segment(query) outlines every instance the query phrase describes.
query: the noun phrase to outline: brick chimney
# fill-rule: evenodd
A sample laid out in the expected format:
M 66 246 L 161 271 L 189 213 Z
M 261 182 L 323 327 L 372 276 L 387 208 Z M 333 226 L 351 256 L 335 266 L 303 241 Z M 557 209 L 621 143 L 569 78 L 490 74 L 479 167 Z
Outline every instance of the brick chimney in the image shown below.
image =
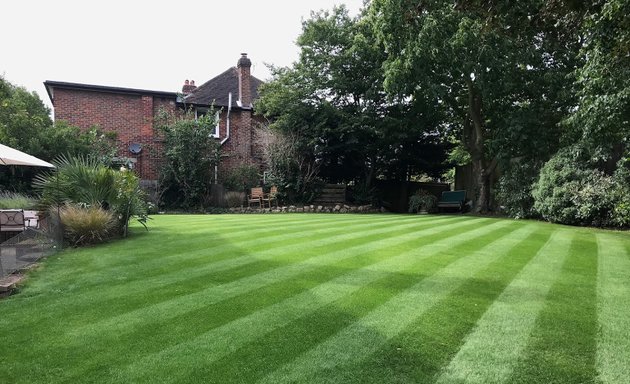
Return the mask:
M 250 108 L 252 103 L 251 86 L 250 78 L 251 60 L 247 57 L 247 53 L 242 53 L 240 58 L 237 63 L 238 81 L 238 90 L 239 94 L 238 96 L 239 104 L 244 108 Z
M 189 94 L 197 88 L 194 80 L 185 80 L 184 84 L 182 88 L 182 92 L 184 95 L 188 95 Z

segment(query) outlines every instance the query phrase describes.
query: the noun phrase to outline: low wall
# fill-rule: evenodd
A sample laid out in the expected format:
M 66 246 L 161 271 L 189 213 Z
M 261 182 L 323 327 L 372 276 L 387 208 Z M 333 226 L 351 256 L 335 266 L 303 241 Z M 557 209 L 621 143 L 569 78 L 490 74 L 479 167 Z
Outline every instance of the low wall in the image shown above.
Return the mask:
M 376 213 L 387 212 L 387 210 L 383 208 L 377 208 L 370 205 L 366 205 L 356 206 L 344 204 L 337 204 L 333 206 L 316 205 L 294 206 L 293 205 L 268 208 L 248 207 L 229 208 L 226 212 L 233 213 Z

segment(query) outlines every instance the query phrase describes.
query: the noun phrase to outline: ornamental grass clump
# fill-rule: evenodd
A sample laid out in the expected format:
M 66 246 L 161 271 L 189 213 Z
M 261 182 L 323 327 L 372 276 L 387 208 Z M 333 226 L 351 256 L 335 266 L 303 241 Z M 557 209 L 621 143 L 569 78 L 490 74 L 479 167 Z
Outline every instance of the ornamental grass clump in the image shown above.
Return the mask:
M 112 237 L 115 233 L 116 223 L 116 219 L 111 211 L 107 211 L 99 207 L 93 206 L 89 207 L 72 204 L 67 204 L 60 209 L 59 214 L 64 230 L 64 239 L 74 246 L 86 245 L 100 243 Z
M 0 209 L 33 209 L 36 205 L 36 200 L 26 195 L 18 193 L 4 191 L 6 192 L 0 192 Z
M 225 193 L 225 199 L 228 205 L 228 207 L 233 208 L 242 206 L 245 199 L 245 193 L 243 192 L 231 191 Z

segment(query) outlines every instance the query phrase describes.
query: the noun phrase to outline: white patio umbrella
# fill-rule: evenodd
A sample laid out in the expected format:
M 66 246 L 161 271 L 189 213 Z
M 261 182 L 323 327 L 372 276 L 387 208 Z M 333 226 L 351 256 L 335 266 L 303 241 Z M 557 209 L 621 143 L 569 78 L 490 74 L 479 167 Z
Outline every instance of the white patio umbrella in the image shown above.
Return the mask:
M 4 145 L 0 143 L 0 165 L 21 165 L 54 168 L 55 166 L 45 161 L 20 151 Z

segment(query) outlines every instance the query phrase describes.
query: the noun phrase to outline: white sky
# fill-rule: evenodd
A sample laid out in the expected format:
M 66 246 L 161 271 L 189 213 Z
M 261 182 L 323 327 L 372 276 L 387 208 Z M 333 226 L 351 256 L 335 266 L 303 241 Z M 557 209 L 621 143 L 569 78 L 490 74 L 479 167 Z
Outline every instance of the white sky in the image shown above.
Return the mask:
M 252 61 L 252 75 L 264 80 L 270 76 L 265 63 L 286 67 L 298 58 L 298 50 L 294 42 L 301 31 L 301 20 L 309 18 L 311 10 L 332 9 L 333 5 L 345 4 L 354 16 L 362 6 L 362 0 L 245 0 L 229 1 L 195 0 L 181 1 L 109 0 L 105 1 L 73 0 L 8 0 L 0 5 L 0 72 L 8 82 L 37 92 L 47 106 L 51 105 L 42 82 L 50 80 L 166 91 L 180 91 L 185 79 L 193 79 L 199 85 L 236 64 L 241 52 L 246 52 Z

